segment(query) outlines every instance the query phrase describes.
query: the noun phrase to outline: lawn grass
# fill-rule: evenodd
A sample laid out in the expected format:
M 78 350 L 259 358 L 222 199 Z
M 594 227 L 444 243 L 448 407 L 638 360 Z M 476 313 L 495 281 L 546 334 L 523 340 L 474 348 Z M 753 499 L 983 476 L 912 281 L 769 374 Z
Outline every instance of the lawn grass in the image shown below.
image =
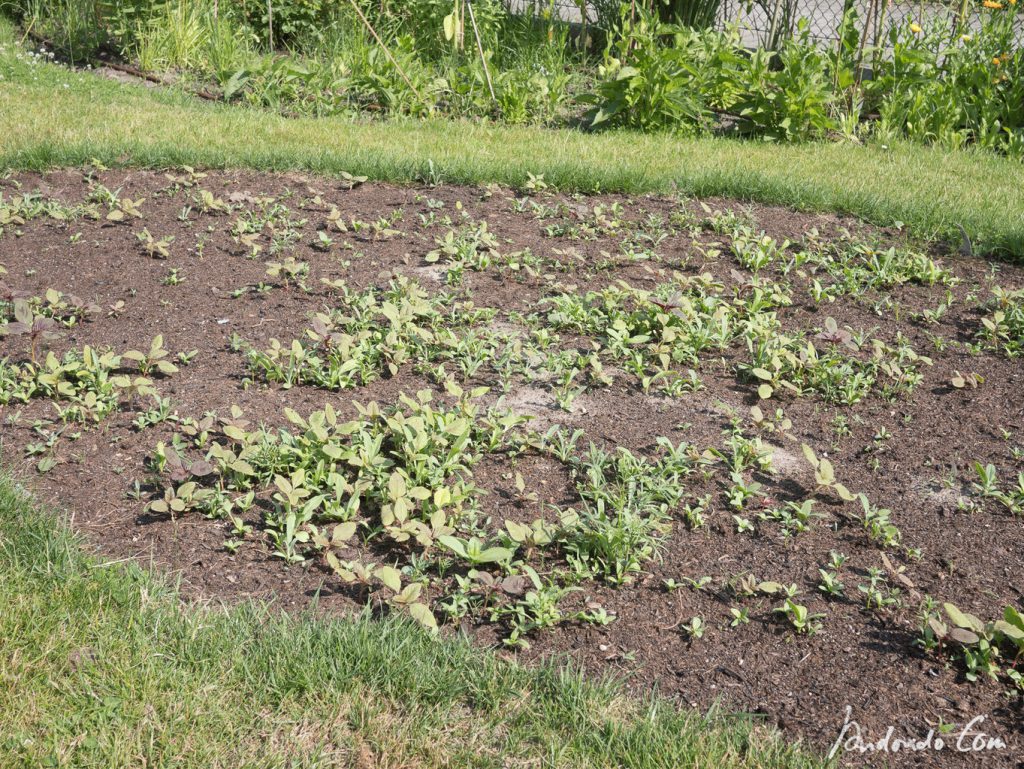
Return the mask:
M 1004 256 L 1024 257 L 1024 165 L 986 152 L 941 150 L 905 144 L 887 148 L 841 142 L 785 145 L 720 138 L 679 139 L 667 136 L 626 133 L 589 134 L 573 131 L 437 120 L 364 123 L 337 118 L 288 119 L 261 111 L 205 102 L 172 90 L 127 86 L 90 74 L 77 74 L 51 64 L 29 64 L 20 58 L 12 27 L 0 18 L 0 168 L 35 169 L 82 164 L 94 159 L 108 166 L 246 168 L 272 170 L 298 169 L 328 174 L 348 172 L 388 181 L 431 180 L 520 185 L 532 174 L 542 174 L 547 184 L 566 190 L 636 192 L 678 192 L 701 196 L 721 195 L 809 210 L 849 212 L 881 226 L 901 222 L 918 238 L 960 240 L 958 225 L 966 230 L 979 250 L 1001 252 Z
M 802 768 L 822 765 L 810 754 L 788 745 L 748 718 L 697 715 L 652 697 L 645 702 L 626 696 L 613 680 L 589 681 L 573 670 L 552 664 L 527 669 L 457 640 L 436 640 L 406 620 L 330 620 L 288 616 L 264 605 L 250 604 L 231 608 L 182 606 L 172 590 L 134 564 L 104 564 L 84 555 L 76 538 L 25 497 L 15 482 L 0 478 L 0 766 L 6 767 L 231 767 L 637 767 Z

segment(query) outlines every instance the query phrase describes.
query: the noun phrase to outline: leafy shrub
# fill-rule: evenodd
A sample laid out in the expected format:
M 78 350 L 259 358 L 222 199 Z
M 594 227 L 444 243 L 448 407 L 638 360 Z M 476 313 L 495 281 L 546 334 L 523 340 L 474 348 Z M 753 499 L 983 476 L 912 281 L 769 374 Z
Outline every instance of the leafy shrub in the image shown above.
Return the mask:
M 652 0 L 637 7 L 614 0 L 600 0 L 590 6 L 597 13 L 596 38 L 589 29 L 579 40 L 548 11 L 528 5 L 522 13 L 511 13 L 503 0 L 475 0 L 472 6 L 483 49 L 481 57 L 465 5 L 451 0 L 408 0 L 399 4 L 357 0 L 398 64 L 386 55 L 350 5 L 322 0 L 276 0 L 273 4 L 273 52 L 268 52 L 270 18 L 265 0 L 85 0 L 11 0 L 5 7 L 67 58 L 80 63 L 110 48 L 152 70 L 183 69 L 219 83 L 226 99 L 238 98 L 288 114 L 325 115 L 363 111 L 392 114 L 492 117 L 511 123 L 552 122 L 578 114 L 572 107 L 587 104 L 589 126 L 693 134 L 734 126 L 739 133 L 780 141 L 810 140 L 835 132 L 885 141 L 896 137 L 953 147 L 976 145 L 1024 158 L 1024 54 L 1015 36 L 1016 4 L 991 0 L 971 28 L 938 14 L 922 25 L 891 25 L 884 45 L 863 47 L 861 34 L 867 21 L 851 6 L 839 25 L 837 46 L 812 40 L 807 23 L 789 18 L 794 10 L 787 3 L 773 43 L 751 54 L 735 29 L 717 31 L 707 26 L 718 10 L 718 0 Z M 606 47 L 595 81 L 589 66 L 596 39 Z M 860 75 L 865 58 L 872 70 L 870 78 Z
M 833 115 L 833 104 L 836 97 L 828 70 L 828 56 L 810 37 L 808 25 L 801 20 L 796 35 L 786 40 L 778 53 L 761 48 L 750 57 L 746 65 L 737 69 L 740 95 L 734 107 L 742 120 L 739 130 L 768 138 L 786 141 L 802 140 L 820 136 L 837 127 Z
M 982 18 L 981 27 L 975 34 L 963 34 L 950 41 L 950 21 L 940 18 L 925 27 L 893 28 L 889 42 L 893 50 L 891 61 L 883 60 L 876 78 L 865 84 L 869 100 L 880 112 L 881 131 L 907 135 L 912 140 L 955 147 L 971 143 L 1021 156 L 1024 150 L 1024 51 L 1015 43 L 1014 28 L 1015 14 L 1008 10 L 994 9 Z
M 601 79 L 586 100 L 595 105 L 588 115 L 591 127 L 626 127 L 641 130 L 665 130 L 692 135 L 711 126 L 712 115 L 706 100 L 710 85 L 709 78 L 714 75 L 713 55 L 719 38 L 717 33 L 698 33 L 675 26 L 662 24 L 643 14 L 639 22 L 628 27 L 608 54 L 600 71 Z M 672 44 L 665 44 L 665 36 L 671 36 Z
M 640 22 L 627 28 L 601 70 L 603 77 L 588 100 L 597 106 L 589 113 L 591 127 L 620 126 L 643 130 L 665 130 L 691 134 L 710 128 L 714 120 L 713 109 L 738 114 L 742 132 L 787 141 L 813 138 L 837 127 L 832 112 L 836 97 L 829 71 L 829 58 L 811 38 L 807 26 L 801 23 L 798 35 L 787 40 L 778 53 L 761 49 L 750 56 L 742 47 L 736 33 L 698 32 L 656 22 L 645 16 Z
M 721 0 L 661 0 L 654 5 L 660 17 L 664 21 L 678 24 L 695 29 L 708 29 L 717 21 Z
M 300 43 L 308 44 L 322 42 L 325 28 L 329 25 L 331 16 L 338 6 L 329 0 L 275 0 L 272 5 L 274 40 L 276 46 L 290 46 Z M 268 16 L 268 3 L 263 0 L 230 0 L 222 5 L 231 7 L 252 29 L 262 31 L 261 39 L 266 41 L 268 28 L 271 20 Z
M 90 60 L 104 47 L 109 44 L 111 38 L 105 15 L 106 6 L 99 3 L 88 3 L 81 0 L 16 0 L 3 10 L 10 10 L 15 17 L 32 24 L 32 28 L 37 35 L 49 41 L 58 52 L 73 62 L 82 62 Z

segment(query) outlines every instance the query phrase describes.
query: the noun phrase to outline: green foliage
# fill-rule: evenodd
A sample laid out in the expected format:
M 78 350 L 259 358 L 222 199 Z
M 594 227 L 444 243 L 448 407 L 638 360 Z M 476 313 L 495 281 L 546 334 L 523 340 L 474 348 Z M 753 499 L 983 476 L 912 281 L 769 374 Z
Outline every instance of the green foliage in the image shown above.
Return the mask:
M 955 604 L 943 603 L 943 609 L 948 620 L 944 621 L 938 611 L 928 611 L 924 613 L 919 643 L 926 649 L 943 649 L 962 661 L 965 678 L 973 682 L 983 675 L 995 681 L 1003 673 L 1020 688 L 1022 681 L 1014 666 L 1024 652 L 1024 617 L 1018 609 L 1012 606 L 1005 607 L 1002 618 L 989 622 L 984 622 L 975 615 L 961 611 Z M 1003 655 L 1013 660 L 1010 667 L 1004 669 L 999 663 Z
M 991 313 L 981 321 L 983 326 L 979 333 L 993 348 L 1001 349 L 1010 359 L 1024 355 L 1024 289 L 1015 291 L 1006 291 L 998 287 L 993 290 L 994 298 L 991 304 Z
M 736 339 L 754 329 L 762 329 L 765 334 L 773 334 L 779 325 L 772 309 L 789 304 L 789 297 L 780 287 L 772 284 L 753 284 L 748 295 L 731 296 L 709 275 L 678 276 L 674 282 L 662 284 L 651 291 L 636 289 L 623 283 L 598 292 L 553 295 L 545 301 L 553 306 L 546 320 L 556 329 L 565 329 L 597 336 L 606 355 L 637 375 L 642 382 L 659 375 L 664 388 L 680 380 L 679 366 L 697 366 L 704 351 L 725 349 Z
M 669 130 L 677 133 L 692 134 L 709 128 L 713 117 L 707 103 L 710 80 L 715 74 L 714 59 L 719 38 L 715 33 L 703 34 L 658 22 L 646 13 L 641 13 L 637 24 L 624 23 L 625 27 L 605 59 L 595 91 L 585 99 L 595 105 L 587 117 L 593 128 L 621 126 L 641 130 Z M 664 44 L 664 38 L 672 39 L 671 45 Z
M 791 141 L 819 137 L 836 127 L 833 104 L 837 97 L 828 70 L 829 58 L 810 37 L 807 25 L 800 25 L 796 36 L 787 39 L 778 52 L 761 49 L 749 56 L 735 33 L 701 32 L 659 24 L 643 13 L 637 23 L 625 25 L 614 47 L 608 51 L 595 92 L 586 99 L 596 105 L 589 115 L 591 127 L 621 126 L 644 130 L 666 130 L 685 133 L 707 131 L 717 120 L 712 109 L 735 114 L 740 118 L 739 131 L 768 138 Z
M 445 319 L 440 309 L 449 302 L 443 294 L 428 299 L 426 292 L 415 283 L 403 277 L 394 281 L 382 292 L 372 288 L 358 294 L 343 290 L 344 307 L 331 314 L 318 313 L 304 340 L 293 340 L 288 347 L 273 339 L 267 350 L 250 349 L 246 357 L 250 369 L 272 382 L 279 382 L 288 387 L 298 384 L 310 384 L 330 389 L 346 389 L 369 382 L 385 373 L 395 374 L 404 363 L 413 360 L 429 361 L 428 347 L 435 338 L 433 329 Z
M 781 335 L 747 339 L 752 363 L 738 366 L 741 376 L 757 384 L 759 397 L 769 398 L 780 392 L 789 392 L 798 396 L 813 392 L 832 402 L 847 405 L 858 403 L 881 384 L 882 395 L 888 399 L 912 392 L 923 379 L 920 368 L 931 364 L 931 360 L 916 353 L 905 341 L 893 347 L 877 339 L 858 341 L 850 331 L 840 329 L 833 319 L 827 319 L 824 330 L 817 334 L 817 338 L 825 343 L 820 350 L 813 341 Z M 845 348 L 856 355 L 846 353 L 840 347 Z
M 786 619 L 790 625 L 797 633 L 810 636 L 816 634 L 822 627 L 822 623 L 817 621 L 826 615 L 819 613 L 811 613 L 806 606 L 797 603 L 791 598 L 787 598 L 783 605 L 772 610 Z
M 665 0 L 636 8 L 608 1 L 597 4 L 605 55 L 595 74 L 593 51 L 575 42 L 551 9 L 513 13 L 498 0 L 475 0 L 473 27 L 463 4 L 442 0 L 359 4 L 391 53 L 386 55 L 349 4 L 314 0 L 283 0 L 270 7 L 259 0 L 103 0 L 14 0 L 17 15 L 74 61 L 92 60 L 100 50 L 114 48 L 151 70 L 184 70 L 217 82 L 226 100 L 240 99 L 288 114 L 325 115 L 373 111 L 424 116 L 440 112 L 457 116 L 497 117 L 511 123 L 575 122 L 581 103 L 592 107 L 586 117 L 592 128 L 618 127 L 689 134 L 734 128 L 740 133 L 780 141 L 803 141 L 838 133 L 853 137 L 872 135 L 887 142 L 898 136 L 956 148 L 974 144 L 1016 157 L 1024 155 L 1024 55 L 1014 35 L 1015 7 L 984 9 L 977 30 L 933 12 L 925 26 L 890 24 L 887 40 L 876 49 L 860 47 L 858 28 L 865 23 L 852 8 L 841 22 L 835 51 L 812 40 L 807 20 L 791 18 L 788 5 L 771 44 L 749 54 L 736 30 L 712 30 L 718 0 Z M 858 68 L 869 62 L 872 76 L 864 81 Z M 868 114 L 881 116 L 875 124 L 862 120 Z
M 70 351 L 60 358 L 50 352 L 42 363 L 11 363 L 6 360 L 0 361 L 0 405 L 16 402 L 25 403 L 37 397 L 67 402 L 68 406 L 59 408 L 63 421 L 83 422 L 103 420 L 124 401 L 138 395 L 152 395 L 156 392 L 149 379 L 116 372 L 122 368 L 122 357 L 110 352 L 99 352 L 86 345 L 81 351 Z
M 400 615 L 380 620 L 367 615 L 332 618 L 284 612 L 252 601 L 211 610 L 187 601 L 145 569 L 92 560 L 51 512 L 34 507 L 11 480 L 0 480 L 0 651 L 10 678 L 0 696 L 7 739 L 0 741 L 0 765 L 39 767 L 67 758 L 74 765 L 117 766 L 135 756 L 151 767 L 280 766 L 309 769 L 335 761 L 338 743 L 335 727 L 339 712 L 359 713 L 347 731 L 359 743 L 375 741 L 394 762 L 414 764 L 427 758 L 441 766 L 477 766 L 480 752 L 558 767 L 631 765 L 637 769 L 700 764 L 731 768 L 811 769 L 821 762 L 750 720 L 726 714 L 694 713 L 660 698 L 647 702 L 625 696 L 624 686 L 614 679 L 594 680 L 573 667 L 550 661 L 521 666 L 459 638 L 433 639 Z M 70 664 L 81 687 L 58 689 L 52 684 L 68 674 Z M 472 751 L 451 727 L 456 721 L 474 734 Z M 310 726 L 299 738 L 291 739 L 296 722 Z M 238 664 L 241 651 L 251 664 Z
M 670 513 L 681 501 L 684 494 L 682 479 L 691 472 L 694 460 L 688 444 L 674 445 L 661 438 L 662 455 L 653 461 L 638 457 L 621 447 L 613 453 L 592 445 L 586 454 L 571 461 L 577 489 L 584 503 L 580 511 L 571 510 L 562 512 L 562 542 L 569 561 L 580 574 L 601 577 L 612 584 L 629 583 L 645 562 L 656 556 L 662 539 L 669 531 Z
M 795 35 L 786 39 L 778 52 L 759 49 L 736 69 L 737 83 L 728 88 L 737 92 L 733 101 L 725 94 L 724 107 L 739 114 L 741 121 L 739 128 L 742 132 L 780 141 L 798 141 L 822 136 L 836 128 L 833 105 L 837 98 L 828 69 L 829 56 L 810 36 L 809 25 L 801 20 Z
M 1024 51 L 1018 43 L 1015 30 L 1017 15 L 1014 5 L 1005 4 L 1004 9 L 982 10 L 979 29 L 961 29 L 965 34 L 950 35 L 950 20 L 937 16 L 918 31 L 907 26 L 892 26 L 888 42 L 894 54 L 877 58 L 875 77 L 865 85 L 869 108 L 875 105 L 881 116 L 881 133 L 904 133 L 914 140 L 957 147 L 972 143 L 1020 157 L 1024 150 Z

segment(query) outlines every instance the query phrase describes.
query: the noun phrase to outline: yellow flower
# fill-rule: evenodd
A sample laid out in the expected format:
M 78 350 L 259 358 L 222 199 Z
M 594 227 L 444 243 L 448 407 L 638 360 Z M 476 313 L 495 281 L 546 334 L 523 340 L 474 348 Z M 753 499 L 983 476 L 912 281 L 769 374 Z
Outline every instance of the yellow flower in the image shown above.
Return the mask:
M 919 34 L 923 31 L 921 26 L 915 23 L 910 24 L 910 29 L 914 34 Z
M 1000 66 L 1002 62 L 1001 61 L 998 57 L 994 57 L 992 60 L 993 65 L 996 66 Z
M 1003 4 L 994 0 L 984 0 L 983 6 L 988 9 L 998 10 L 1003 8 Z
M 1017 2 L 1017 0 L 1008 0 L 1008 1 L 1011 6 L 1015 6 Z

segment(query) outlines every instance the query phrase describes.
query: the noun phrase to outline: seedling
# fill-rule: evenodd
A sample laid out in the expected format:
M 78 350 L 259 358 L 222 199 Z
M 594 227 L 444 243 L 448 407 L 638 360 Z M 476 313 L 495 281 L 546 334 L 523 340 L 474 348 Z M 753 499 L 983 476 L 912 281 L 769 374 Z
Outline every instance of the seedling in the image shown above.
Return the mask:
M 744 533 L 749 533 L 753 534 L 755 530 L 753 523 L 748 519 L 734 514 L 733 517 L 736 527 L 737 533 L 741 534 Z
M 962 374 L 956 370 L 950 381 L 951 385 L 957 389 L 966 389 L 964 388 L 976 389 L 986 380 L 979 374 L 972 372 L 966 374 Z
M 730 627 L 737 627 L 750 623 L 749 610 L 745 607 L 730 607 L 730 614 L 733 618 L 730 622 Z
M 865 596 L 865 608 L 869 610 L 879 610 L 892 607 L 898 607 L 901 603 L 899 596 L 900 592 L 897 588 L 890 587 L 884 574 L 881 570 L 872 567 L 868 569 L 869 581 L 868 585 L 859 585 L 857 590 Z
M 683 577 L 684 581 L 693 589 L 697 591 L 701 591 L 712 583 L 712 577 L 707 575 L 694 579 Z
M 170 354 L 164 347 L 164 341 L 162 333 L 153 338 L 147 353 L 136 350 L 130 350 L 122 354 L 123 359 L 137 362 L 141 373 L 145 376 L 149 376 L 153 372 L 168 375 L 175 373 L 180 369 L 170 361 Z
M 197 482 L 189 481 L 175 488 L 171 487 L 166 488 L 162 497 L 150 503 L 148 508 L 151 512 L 170 515 L 172 519 L 189 511 L 197 509 L 203 500 L 209 497 L 211 491 L 199 488 Z
M 140 209 L 141 204 L 144 202 L 144 198 L 134 200 L 126 197 L 114 200 L 111 207 L 106 216 L 107 220 L 113 222 L 120 222 L 125 221 L 127 217 L 138 218 L 142 218 L 142 213 Z
M 860 493 L 857 497 L 860 501 L 863 513 L 861 519 L 864 527 L 871 539 L 883 547 L 890 547 L 899 545 L 901 538 L 901 532 L 891 521 L 891 510 L 877 507 L 871 504 L 866 495 Z
M 681 626 L 681 630 L 691 641 L 703 638 L 707 629 L 704 620 L 698 616 L 694 616 L 686 623 Z
M 162 238 L 155 238 L 146 227 L 144 230 L 136 235 L 141 245 L 143 250 L 149 257 L 157 259 L 167 259 L 170 255 L 170 247 L 174 241 L 174 236 L 170 236 Z
M 473 565 L 480 565 L 494 563 L 508 563 L 514 554 L 514 550 L 510 548 L 497 546 L 487 547 L 484 542 L 474 537 L 464 540 L 451 536 L 442 536 L 438 538 L 439 543 L 462 559 Z
M 1024 616 L 1014 607 L 1006 607 L 1002 619 L 986 623 L 973 614 L 963 612 L 952 603 L 944 603 L 943 608 L 949 620 L 948 624 L 940 619 L 936 613 L 927 612 L 922 630 L 921 643 L 927 648 L 948 644 L 953 645 L 962 658 L 966 668 L 965 675 L 968 681 L 976 681 L 980 675 L 986 675 L 995 681 L 1001 671 L 998 663 L 1001 643 L 1014 650 L 1018 660 L 1024 651 Z M 1015 680 L 1011 675 L 1011 680 L 1020 681 L 1019 675 Z
M 818 620 L 826 616 L 821 613 L 811 614 L 805 606 L 796 603 L 788 597 L 783 605 L 774 609 L 774 612 L 784 616 L 798 634 L 813 635 L 821 629 L 822 625 Z
M 833 490 L 843 501 L 852 501 L 857 498 L 842 484 L 836 481 L 835 472 L 832 464 L 827 458 L 819 458 L 812 448 L 805 444 L 801 444 L 804 456 L 814 469 L 814 478 L 817 485 L 817 490 L 828 489 Z
M 821 577 L 821 581 L 818 586 L 821 591 L 830 597 L 835 598 L 840 598 L 844 597 L 845 586 L 839 578 L 837 571 L 827 571 L 824 569 L 819 569 L 819 573 Z
M 275 278 L 280 278 L 285 288 L 289 287 L 292 283 L 296 283 L 301 287 L 304 279 L 308 277 L 309 271 L 309 266 L 307 262 L 302 261 L 298 261 L 293 257 L 289 256 L 279 262 L 266 262 L 267 269 L 266 273 L 268 277 Z
M 536 574 L 532 572 L 531 576 L 535 589 L 528 591 L 523 598 L 508 606 L 496 607 L 491 613 L 491 621 L 506 621 L 511 629 L 509 635 L 504 641 L 506 645 L 528 648 L 529 644 L 525 636 L 535 631 L 555 626 L 567 619 L 557 604 L 564 596 L 579 589 L 560 587 L 550 582 L 542 584 Z
M 162 279 L 161 284 L 168 286 L 176 286 L 185 282 L 185 278 L 181 273 L 180 269 L 176 268 L 171 268 L 166 276 Z
M 42 340 L 56 339 L 57 324 L 53 319 L 39 315 L 35 315 L 27 301 L 19 299 L 14 302 L 14 312 L 15 322 L 0 326 L 0 335 L 7 336 L 27 336 L 29 340 L 29 351 L 32 364 L 36 364 L 38 344 Z

